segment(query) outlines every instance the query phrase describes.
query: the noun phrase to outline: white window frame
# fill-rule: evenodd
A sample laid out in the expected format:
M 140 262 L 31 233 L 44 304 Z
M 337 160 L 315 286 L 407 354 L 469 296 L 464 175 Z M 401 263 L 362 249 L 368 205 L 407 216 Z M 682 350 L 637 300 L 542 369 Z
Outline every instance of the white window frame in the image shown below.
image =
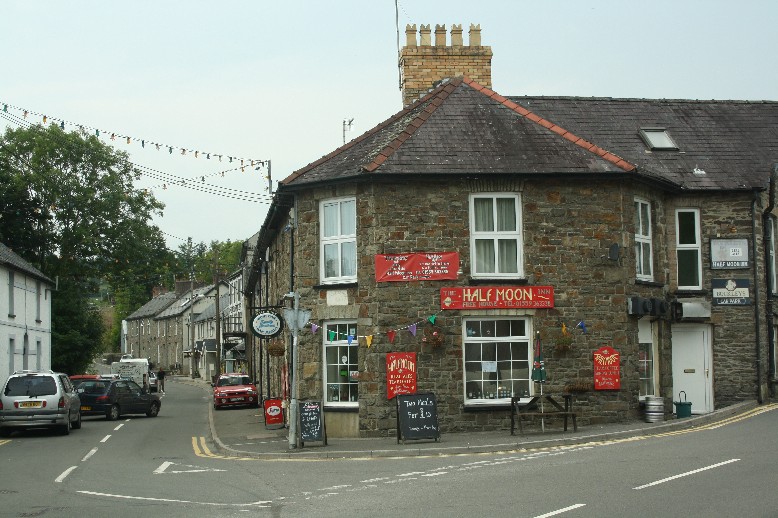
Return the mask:
M 320 278 L 322 283 L 329 284 L 349 283 L 357 281 L 357 251 L 356 228 L 357 224 L 356 211 L 356 198 L 352 197 L 323 200 L 320 203 L 320 208 L 319 212 L 320 220 Z M 337 274 L 329 277 L 326 275 L 325 248 L 334 245 L 338 247 Z M 354 210 L 353 233 L 342 234 L 342 213 L 341 209 L 345 203 L 354 203 Z M 324 237 L 327 226 L 325 220 L 325 208 L 337 205 L 338 220 L 336 225 L 338 229 L 334 235 Z M 353 257 L 349 258 L 353 265 L 353 274 L 343 274 L 344 252 L 344 245 L 353 244 Z
M 332 408 L 348 408 L 359 409 L 359 385 L 357 380 L 350 380 L 350 372 L 358 371 L 359 349 L 357 331 L 357 322 L 341 320 L 325 322 L 322 335 L 323 396 L 324 406 Z M 331 362 L 329 351 L 334 351 L 335 362 Z M 339 375 L 341 370 L 348 371 L 346 376 Z M 330 341 L 330 330 L 336 332 Z M 346 363 L 341 362 L 344 354 L 347 358 Z M 351 342 L 349 345 L 349 336 L 351 336 Z M 333 398 L 337 392 L 337 399 Z M 342 400 L 345 396 L 347 400 Z
M 523 254 L 521 197 L 519 193 L 479 193 L 470 195 L 469 206 L 471 277 L 476 278 L 506 278 L 515 279 L 524 277 L 524 267 Z M 494 202 L 498 199 L 512 199 L 514 203 L 516 226 L 515 230 L 508 231 L 495 229 L 486 231 L 476 230 L 476 214 L 475 205 L 477 199 L 492 199 L 493 219 L 495 226 L 498 219 L 497 212 L 497 206 Z M 516 246 L 516 272 L 500 271 L 499 248 L 499 241 L 515 240 Z M 492 251 L 494 255 L 494 272 L 479 271 L 478 251 L 477 242 L 491 239 L 493 243 Z
M 462 317 L 463 399 L 466 407 L 490 406 L 509 406 L 512 397 L 528 398 L 534 395 L 534 384 L 531 379 L 534 347 L 531 319 L 526 317 L 504 317 Z M 516 321 L 524 321 L 524 333 L 512 335 L 499 330 Z M 500 368 L 504 361 L 508 361 L 512 364 L 509 379 L 500 379 L 505 370 Z M 513 357 L 514 348 L 513 344 L 517 344 L 518 348 L 526 347 L 526 357 Z M 480 359 L 473 356 L 470 352 L 480 348 Z M 503 356 L 501 360 L 498 348 L 502 345 L 503 354 L 508 353 L 509 359 Z M 495 331 L 490 334 L 483 332 L 491 329 L 490 323 L 494 323 Z M 517 377 L 521 370 L 525 371 L 526 377 Z M 495 347 L 493 356 L 489 348 L 492 343 Z M 507 341 L 510 345 L 506 351 L 504 347 Z M 496 371 L 491 370 L 495 367 L 496 363 Z
M 8 274 L 8 317 L 15 317 L 15 308 L 14 304 L 15 294 L 15 272 L 9 269 Z
M 700 211 L 698 208 L 680 208 L 675 210 L 676 251 L 676 277 L 679 290 L 702 290 L 702 247 L 701 240 Z M 680 273 L 680 269 L 681 263 L 679 254 L 684 251 L 696 251 L 697 261 L 696 267 L 698 282 L 696 285 L 681 284 Z M 682 213 L 690 213 L 694 215 L 695 231 L 695 242 L 681 244 L 680 227 L 680 220 L 679 215 Z
M 636 277 L 638 280 L 653 281 L 653 256 L 652 225 L 651 221 L 652 213 L 651 203 L 644 199 L 634 198 L 635 216 L 635 232 L 634 236 L 635 244 Z M 648 273 L 643 268 L 647 253 L 648 257 Z M 645 214 L 647 220 L 643 220 Z
M 658 340 L 655 335 L 657 327 L 655 323 L 645 318 L 638 321 L 638 363 L 639 385 L 639 400 L 643 401 L 649 396 L 655 396 L 657 392 L 658 382 Z M 650 380 L 651 390 L 644 390 L 644 380 Z M 645 357 L 641 354 L 645 348 L 647 353 Z

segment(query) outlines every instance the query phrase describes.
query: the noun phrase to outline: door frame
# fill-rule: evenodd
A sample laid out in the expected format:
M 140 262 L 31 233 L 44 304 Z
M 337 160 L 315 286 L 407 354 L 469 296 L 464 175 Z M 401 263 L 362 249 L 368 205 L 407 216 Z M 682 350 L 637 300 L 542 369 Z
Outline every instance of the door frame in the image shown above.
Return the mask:
M 713 367 L 712 332 L 712 325 L 703 323 L 676 323 L 671 326 L 673 398 L 678 398 L 680 391 L 685 389 L 681 379 L 682 372 L 675 372 L 682 368 L 678 363 L 683 358 L 679 348 L 683 346 L 692 348 L 687 354 L 697 355 L 697 359 L 702 359 L 702 376 L 684 380 L 685 383 L 694 382 L 695 393 L 703 393 L 703 401 L 695 401 L 691 399 L 693 414 L 704 414 L 712 412 L 715 407 L 714 403 L 713 380 L 714 376 Z M 696 332 L 699 339 L 690 344 L 679 343 L 680 335 L 677 331 Z M 701 383 L 702 387 L 696 385 Z

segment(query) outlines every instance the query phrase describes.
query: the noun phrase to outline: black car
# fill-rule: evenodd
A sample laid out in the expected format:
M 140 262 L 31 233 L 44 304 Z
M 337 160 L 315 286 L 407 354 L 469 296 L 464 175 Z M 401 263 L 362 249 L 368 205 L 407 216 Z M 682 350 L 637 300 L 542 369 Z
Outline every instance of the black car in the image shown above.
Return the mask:
M 131 380 L 120 379 L 116 380 L 106 379 L 97 379 L 95 380 L 86 380 L 80 384 L 77 390 L 80 398 L 82 415 L 103 415 L 110 420 L 118 419 L 121 415 L 134 414 L 144 414 L 150 417 L 156 417 L 161 407 L 161 401 L 159 396 L 141 388 L 138 384 Z

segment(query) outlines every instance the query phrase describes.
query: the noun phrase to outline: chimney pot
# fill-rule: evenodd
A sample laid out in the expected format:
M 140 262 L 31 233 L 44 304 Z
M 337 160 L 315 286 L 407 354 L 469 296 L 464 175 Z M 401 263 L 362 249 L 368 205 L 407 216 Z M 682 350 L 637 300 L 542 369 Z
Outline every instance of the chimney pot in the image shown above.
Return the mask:
M 436 25 L 435 32 L 435 47 L 446 47 L 446 29 L 445 25 Z
M 463 47 L 462 25 L 452 24 L 451 33 L 451 47 Z
M 416 30 L 416 24 L 406 24 L 406 46 L 411 47 L 417 47 Z
M 420 28 L 420 46 L 431 46 L 431 33 L 430 24 L 425 25 L 421 23 Z
M 469 46 L 473 47 L 474 46 L 481 46 L 481 31 L 480 24 L 471 24 L 469 32 Z

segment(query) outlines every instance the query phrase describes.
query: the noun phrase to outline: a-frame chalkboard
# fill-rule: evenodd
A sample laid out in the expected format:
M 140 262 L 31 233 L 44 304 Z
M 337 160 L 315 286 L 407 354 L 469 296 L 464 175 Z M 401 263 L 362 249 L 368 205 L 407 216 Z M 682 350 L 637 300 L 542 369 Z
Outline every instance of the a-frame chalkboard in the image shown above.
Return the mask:
M 300 437 L 301 448 L 306 441 L 322 441 L 325 446 L 327 445 L 326 427 L 324 421 L 322 406 L 321 401 L 301 401 L 299 409 Z
M 438 423 L 436 399 L 434 393 L 424 393 L 422 394 L 405 394 L 396 396 L 397 414 L 397 442 L 413 439 L 433 439 L 437 441 L 441 438 Z

